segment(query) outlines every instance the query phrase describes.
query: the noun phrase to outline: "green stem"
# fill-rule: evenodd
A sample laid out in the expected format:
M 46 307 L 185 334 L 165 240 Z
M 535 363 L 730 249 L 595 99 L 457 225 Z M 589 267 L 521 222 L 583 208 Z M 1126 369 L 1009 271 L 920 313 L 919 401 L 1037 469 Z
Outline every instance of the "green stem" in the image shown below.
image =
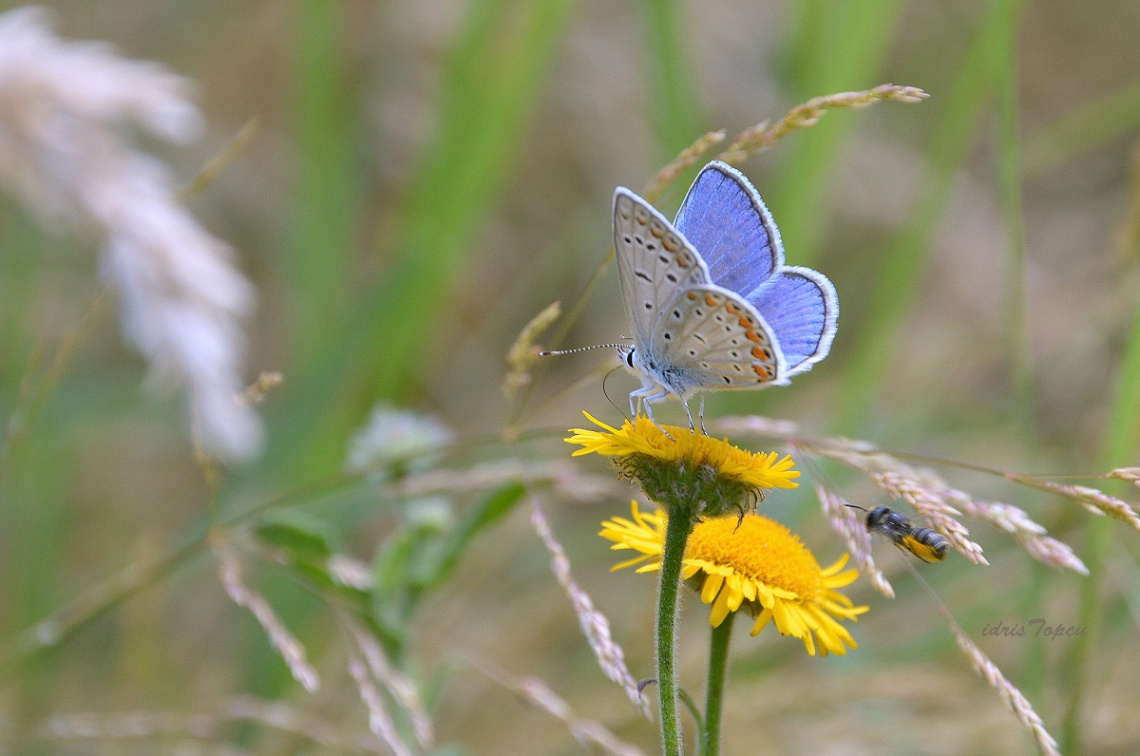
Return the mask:
M 682 752 L 677 687 L 675 674 L 676 660 L 675 635 L 676 637 L 680 576 L 686 543 L 696 521 L 683 507 L 675 507 L 672 515 L 668 518 L 660 576 L 659 599 L 657 623 L 657 682 L 659 691 L 662 735 L 664 756 L 681 756 Z
M 719 756 L 720 727 L 722 715 L 723 695 L 727 660 L 732 628 L 736 612 L 730 612 L 718 627 L 713 628 L 710 635 L 709 665 L 704 726 L 701 756 Z
M 1061 741 L 1064 753 L 1078 754 L 1092 752 L 1086 740 L 1088 734 L 1089 703 L 1098 691 L 1094 674 L 1094 652 L 1099 648 L 1105 609 L 1103 604 L 1109 557 L 1115 530 L 1113 522 L 1107 518 L 1097 518 L 1090 526 L 1085 560 L 1091 575 L 1082 592 L 1078 623 L 1087 631 L 1077 638 L 1067 664 L 1070 678 L 1068 711 L 1064 722 Z M 1140 412 L 1140 301 L 1136 301 L 1130 343 L 1118 369 L 1111 421 L 1100 465 L 1102 470 L 1133 464 L 1140 447 L 1140 437 L 1135 420 Z M 1107 488 L 1109 494 L 1117 493 L 1111 488 Z

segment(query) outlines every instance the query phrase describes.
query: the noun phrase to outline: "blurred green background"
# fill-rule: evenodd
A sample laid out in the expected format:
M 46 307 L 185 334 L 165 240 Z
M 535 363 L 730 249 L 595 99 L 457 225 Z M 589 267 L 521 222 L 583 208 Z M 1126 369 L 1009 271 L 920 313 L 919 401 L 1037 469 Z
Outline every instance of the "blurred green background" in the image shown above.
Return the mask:
M 840 292 L 840 328 L 830 357 L 788 388 L 710 397 L 708 416 L 757 412 L 894 448 L 1026 472 L 1097 472 L 1137 462 L 1138 246 L 1140 200 L 1140 4 L 1128 0 L 922 3 L 893 0 L 572 2 L 507 0 L 374 2 L 48 2 L 64 38 L 107 40 L 128 57 L 155 60 L 196 81 L 209 135 L 193 148 L 154 147 L 185 181 L 252 117 L 258 119 L 254 142 L 189 204 L 206 226 L 233 245 L 260 298 L 249 332 L 248 375 L 278 369 L 286 379 L 264 405 L 269 444 L 257 463 L 223 474 L 217 508 L 233 514 L 283 494 L 347 552 L 368 563 L 400 524 L 399 506 L 361 487 L 299 490 L 341 474 L 350 440 L 379 399 L 438 416 L 461 440 L 447 464 L 504 458 L 564 460 L 563 429 L 581 424 L 581 410 L 618 422 L 634 379 L 615 373 L 603 389 L 599 364 L 617 365 L 608 351 L 543 363 L 523 408 L 502 398 L 506 353 L 524 323 L 554 299 L 579 310 L 558 346 L 606 343 L 628 332 L 614 270 L 587 288 L 610 243 L 610 201 L 616 184 L 637 189 L 702 132 L 725 127 L 731 135 L 813 96 L 888 82 L 923 87 L 930 100 L 835 112 L 743 166 L 780 224 L 789 261 L 823 270 Z M 128 565 L 149 562 L 201 537 L 208 490 L 185 436 L 180 400 L 141 391 L 146 366 L 122 341 L 113 297 L 82 325 L 99 288 L 91 241 L 48 233 L 4 196 L 0 209 L 0 420 L 21 406 L 21 383 L 47 387 L 33 420 L 9 446 L 0 485 L 0 638 L 10 650 L 22 631 Z M 249 693 L 312 711 L 350 732 L 366 731 L 366 714 L 335 650 L 342 641 L 315 591 L 269 563 L 249 575 L 307 646 L 326 683 L 313 698 L 294 683 L 254 622 L 224 596 L 210 558 L 193 558 L 79 626 L 64 644 L 5 665 L 0 683 L 0 736 L 30 752 L 150 752 L 185 742 L 271 753 L 321 751 L 313 742 L 256 724 L 226 725 L 212 736 L 66 742 L 43 735 L 55 713 L 207 712 L 228 697 Z M 844 659 L 807 659 L 796 641 L 768 633 L 733 645 L 725 735 L 725 753 L 1031 753 L 1030 740 L 957 651 L 930 599 L 885 549 L 900 597 L 888 602 L 858 582 L 848 593 L 873 609 L 853 630 L 861 649 Z M 1135 753 L 1140 603 L 1140 534 L 1096 523 L 1076 506 L 988 478 L 949 472 L 959 488 L 1024 507 L 1095 568 L 1092 580 L 1038 566 L 998 532 L 976 529 L 992 567 L 974 567 L 955 557 L 922 571 L 962 625 L 1031 699 L 1052 733 L 1089 753 Z M 456 571 L 424 599 L 407 625 L 406 667 L 440 691 L 434 701 L 439 738 L 477 753 L 581 753 L 564 728 L 465 666 L 477 662 L 544 679 L 577 709 L 653 753 L 657 735 L 598 670 L 520 506 L 464 546 Z M 583 503 L 548 496 L 547 509 L 583 586 L 610 620 L 635 676 L 651 677 L 654 588 L 650 577 L 606 571 L 615 560 L 596 533 L 600 520 L 628 509 L 628 491 L 616 483 L 612 495 Z M 793 525 L 826 564 L 841 552 L 806 487 L 770 498 L 764 511 Z M 1085 625 L 1096 616 L 1095 642 L 980 637 L 994 621 Z M 683 628 L 684 684 L 699 695 L 707 611 L 688 595 Z M 79 333 L 77 350 L 56 383 L 32 359 Z M 519 447 L 496 440 L 511 419 L 530 434 Z M 658 203 L 670 215 L 691 173 Z M 850 497 L 869 503 L 874 493 L 851 481 Z M 580 461 L 575 468 L 607 475 L 602 461 Z M 671 402 L 661 420 L 684 418 Z

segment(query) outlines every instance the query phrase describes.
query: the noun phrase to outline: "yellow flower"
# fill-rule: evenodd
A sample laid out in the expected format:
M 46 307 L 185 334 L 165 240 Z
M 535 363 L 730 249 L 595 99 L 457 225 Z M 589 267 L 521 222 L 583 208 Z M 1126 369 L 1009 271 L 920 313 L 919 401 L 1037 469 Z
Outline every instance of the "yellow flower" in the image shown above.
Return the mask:
M 753 453 L 706 435 L 673 426 L 659 427 L 647 418 L 638 416 L 632 424 L 628 419 L 618 430 L 584 413 L 587 418 L 603 430 L 571 429 L 572 436 L 565 441 L 584 447 L 573 452 L 573 457 L 593 453 L 613 457 L 625 476 L 637 479 L 651 499 L 671 507 L 680 505 L 692 506 L 695 516 L 718 517 L 733 511 L 742 512 L 752 509 L 763 497 L 763 488 L 796 488 L 799 475 L 790 456 L 780 457 L 778 453 Z
M 710 624 L 717 628 L 730 613 L 744 607 L 756 618 L 751 635 L 756 635 L 773 619 L 780 633 L 802 639 L 809 654 L 816 655 L 815 640 L 819 641 L 821 654 L 845 655 L 848 647 L 857 649 L 857 644 L 839 620 L 855 621 L 869 607 L 855 606 L 849 598 L 835 590 L 853 583 L 859 573 L 853 569 L 842 571 L 847 559 L 846 554 L 826 569 L 821 568 L 812 553 L 784 525 L 752 513 L 743 516 L 708 519 L 698 523 L 687 541 L 681 577 L 699 592 L 704 603 L 712 605 Z M 632 502 L 632 520 L 617 516 L 604 522 L 600 536 L 614 542 L 612 550 L 634 550 L 641 555 L 614 566 L 612 571 L 642 563 L 637 572 L 652 572 L 660 569 L 667 518 L 663 511 L 643 512 Z

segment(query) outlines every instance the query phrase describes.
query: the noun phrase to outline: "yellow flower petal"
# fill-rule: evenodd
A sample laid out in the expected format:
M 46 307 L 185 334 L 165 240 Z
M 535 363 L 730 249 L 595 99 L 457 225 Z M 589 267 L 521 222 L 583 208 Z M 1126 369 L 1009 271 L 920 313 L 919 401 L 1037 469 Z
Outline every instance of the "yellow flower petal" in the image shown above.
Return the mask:
M 767 518 L 750 513 L 743 516 L 701 520 L 688 538 L 681 576 L 698 590 L 703 603 L 711 604 L 710 625 L 719 626 L 730 613 L 744 608 L 757 617 L 751 632 L 756 635 L 772 620 L 780 633 L 801 639 L 810 655 L 845 654 L 858 646 L 840 620 L 856 621 L 869 607 L 855 606 L 849 598 L 835 590 L 851 583 L 858 574 L 856 570 L 844 570 L 846 554 L 827 568 L 821 568 L 814 556 L 788 528 Z M 639 512 L 636 502 L 632 503 L 632 520 L 616 517 L 603 524 L 602 536 L 642 552 L 650 562 L 639 568 L 638 573 L 659 570 L 667 516 L 661 511 Z M 624 524 L 620 529 L 612 525 L 620 520 Z

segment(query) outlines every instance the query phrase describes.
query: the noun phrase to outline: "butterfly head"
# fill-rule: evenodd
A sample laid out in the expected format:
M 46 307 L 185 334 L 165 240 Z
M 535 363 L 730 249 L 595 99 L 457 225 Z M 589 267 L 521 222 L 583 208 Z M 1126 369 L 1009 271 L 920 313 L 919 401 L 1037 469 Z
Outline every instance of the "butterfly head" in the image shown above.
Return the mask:
M 638 371 L 637 365 L 638 363 L 635 346 L 631 344 L 620 344 L 616 346 L 618 354 L 624 366 L 635 373 Z

